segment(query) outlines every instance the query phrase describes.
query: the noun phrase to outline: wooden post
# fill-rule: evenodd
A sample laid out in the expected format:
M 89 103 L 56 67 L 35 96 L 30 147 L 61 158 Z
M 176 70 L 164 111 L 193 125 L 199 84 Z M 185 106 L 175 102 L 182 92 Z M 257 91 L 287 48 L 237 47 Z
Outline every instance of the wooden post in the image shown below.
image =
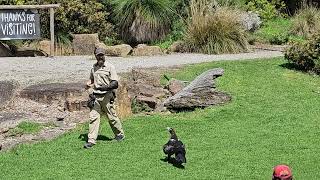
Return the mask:
M 55 48 L 54 47 L 54 36 L 55 38 L 54 31 L 54 8 L 50 8 L 50 33 L 51 37 L 50 50 L 50 56 L 53 57 L 54 55 Z

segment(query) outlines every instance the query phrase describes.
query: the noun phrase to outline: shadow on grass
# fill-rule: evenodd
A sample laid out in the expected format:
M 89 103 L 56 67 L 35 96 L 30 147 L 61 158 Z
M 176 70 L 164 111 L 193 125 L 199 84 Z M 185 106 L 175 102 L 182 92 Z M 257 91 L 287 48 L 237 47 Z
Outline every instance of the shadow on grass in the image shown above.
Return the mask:
M 114 139 L 105 136 L 103 135 L 98 135 L 97 140 L 106 141 L 111 141 Z M 88 140 L 88 134 L 80 134 L 78 138 L 82 140 L 80 141 L 84 141 L 87 142 Z
M 280 67 L 285 68 L 291 70 L 293 70 L 308 74 L 315 75 L 320 75 L 320 72 L 316 72 L 309 70 L 306 69 L 306 68 L 296 65 L 292 63 L 286 63 L 279 65 Z
M 168 162 L 168 163 L 173 165 L 175 167 L 181 169 L 185 169 L 185 167 L 181 164 L 176 161 L 176 159 L 172 158 L 168 159 L 168 157 L 166 157 L 162 159 L 159 159 L 164 162 Z

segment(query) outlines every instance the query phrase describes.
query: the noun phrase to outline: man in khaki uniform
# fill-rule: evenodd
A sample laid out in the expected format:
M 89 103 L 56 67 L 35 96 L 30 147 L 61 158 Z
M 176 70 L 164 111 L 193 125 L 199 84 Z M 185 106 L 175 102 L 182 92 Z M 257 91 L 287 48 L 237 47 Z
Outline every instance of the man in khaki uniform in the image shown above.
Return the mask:
M 84 146 L 84 148 L 91 148 L 94 144 L 95 146 L 100 124 L 100 116 L 104 113 L 106 114 L 109 120 L 109 123 L 115 136 L 115 140 L 120 141 L 125 138 L 124 133 L 120 119 L 119 119 L 115 110 L 115 91 L 118 87 L 118 81 L 119 79 L 117 74 L 113 65 L 105 61 L 105 50 L 101 48 L 96 48 L 94 53 L 97 60 L 97 63 L 94 64 L 90 74 L 90 80 L 87 84 L 88 87 L 92 87 L 93 93 L 96 99 L 92 108 L 90 112 L 90 120 L 88 138 L 88 142 Z

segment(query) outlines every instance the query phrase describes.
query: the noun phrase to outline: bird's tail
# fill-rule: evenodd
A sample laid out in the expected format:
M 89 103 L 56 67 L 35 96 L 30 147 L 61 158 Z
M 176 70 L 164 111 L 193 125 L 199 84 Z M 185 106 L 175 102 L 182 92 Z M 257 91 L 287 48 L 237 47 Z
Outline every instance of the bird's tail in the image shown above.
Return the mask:
M 178 153 L 178 155 L 177 153 L 175 157 L 176 159 L 176 160 L 179 164 L 186 163 L 186 158 L 184 154 L 182 153 Z

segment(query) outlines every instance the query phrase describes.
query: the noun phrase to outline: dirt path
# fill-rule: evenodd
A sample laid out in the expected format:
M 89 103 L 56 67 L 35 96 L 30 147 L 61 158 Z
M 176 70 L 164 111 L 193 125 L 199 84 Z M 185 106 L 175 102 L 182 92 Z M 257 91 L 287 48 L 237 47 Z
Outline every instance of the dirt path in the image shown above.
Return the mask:
M 23 87 L 39 83 L 64 82 L 79 82 L 87 79 L 89 74 L 90 69 L 95 61 L 93 57 L 87 56 L 73 56 L 69 57 L 62 57 L 48 58 L 40 57 L 20 58 L 16 57 L 4 58 L 0 58 L 0 80 L 17 80 Z M 135 67 L 142 67 L 146 68 L 155 67 L 167 67 L 179 65 L 192 64 L 206 62 L 228 60 L 235 60 L 254 59 L 278 57 L 284 56 L 280 51 L 258 51 L 251 53 L 215 55 L 193 54 L 174 54 L 162 56 L 142 57 L 129 57 L 125 58 L 121 57 L 109 57 L 107 58 L 116 68 L 119 73 L 129 71 Z

